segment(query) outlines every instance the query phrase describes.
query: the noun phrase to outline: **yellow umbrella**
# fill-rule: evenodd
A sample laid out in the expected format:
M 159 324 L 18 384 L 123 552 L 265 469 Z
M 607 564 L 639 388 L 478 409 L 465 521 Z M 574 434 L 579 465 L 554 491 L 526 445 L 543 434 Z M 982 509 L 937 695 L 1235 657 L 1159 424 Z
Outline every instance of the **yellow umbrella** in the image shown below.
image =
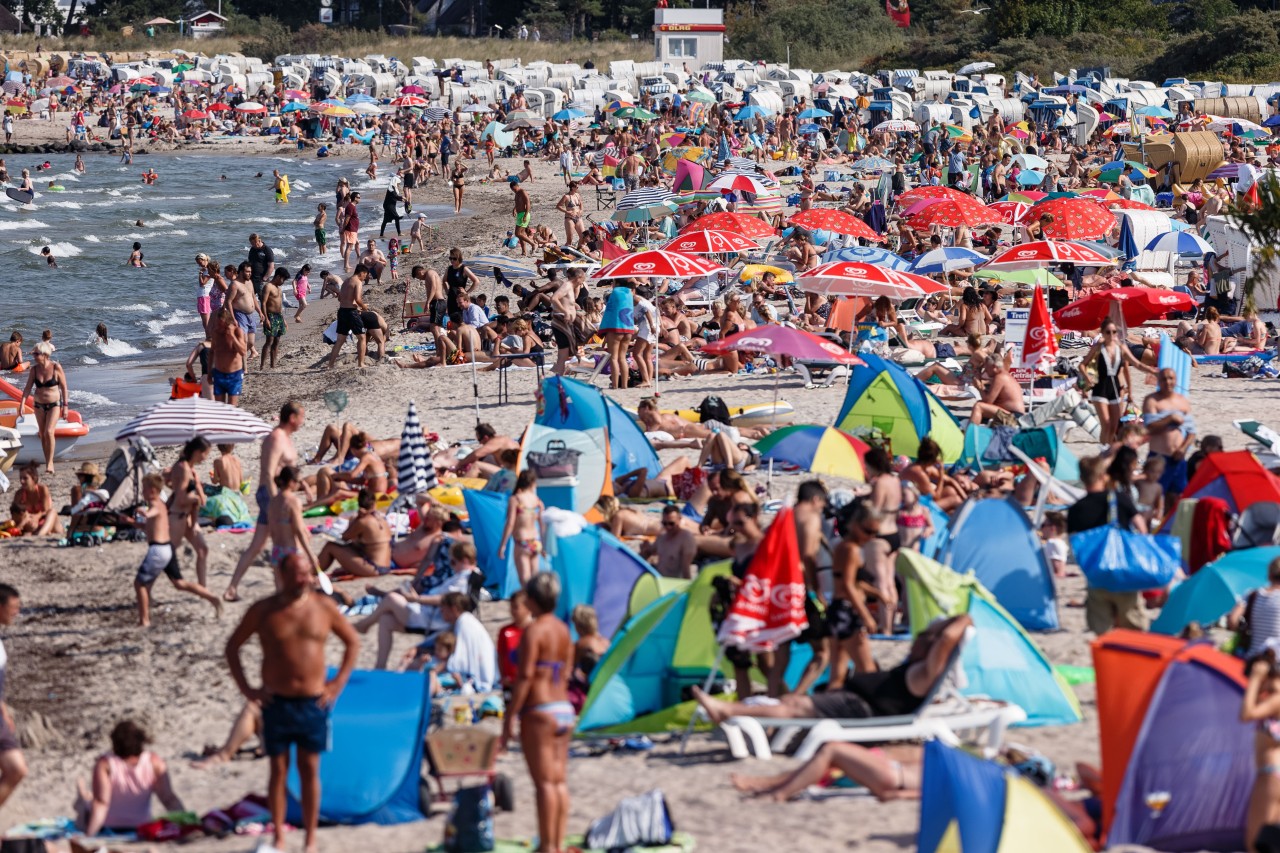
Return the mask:
M 321 115 L 331 117 L 351 117 L 356 115 L 355 111 L 347 107 L 334 105 L 328 107 L 321 112 Z
M 778 267 L 762 264 L 747 264 L 741 270 L 739 276 L 739 282 L 745 284 L 761 279 L 765 273 L 772 272 L 776 277 L 777 283 L 789 283 L 794 281 L 794 275 L 789 271 Z

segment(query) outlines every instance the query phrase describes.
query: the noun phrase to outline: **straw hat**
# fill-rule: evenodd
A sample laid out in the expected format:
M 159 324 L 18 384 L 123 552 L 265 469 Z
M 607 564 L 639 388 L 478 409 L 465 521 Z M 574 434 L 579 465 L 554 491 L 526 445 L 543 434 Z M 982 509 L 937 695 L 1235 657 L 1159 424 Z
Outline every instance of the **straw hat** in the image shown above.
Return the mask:
M 105 478 L 101 473 L 97 464 L 93 462 L 84 462 L 75 473 L 77 477 L 86 477 L 91 479 L 91 487 L 96 487 L 102 483 Z

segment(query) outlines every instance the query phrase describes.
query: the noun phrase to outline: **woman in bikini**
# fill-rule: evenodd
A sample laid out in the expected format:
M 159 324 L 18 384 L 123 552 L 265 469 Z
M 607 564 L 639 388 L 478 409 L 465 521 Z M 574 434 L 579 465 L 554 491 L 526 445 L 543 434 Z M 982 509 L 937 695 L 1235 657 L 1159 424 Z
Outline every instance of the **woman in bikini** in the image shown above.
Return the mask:
M 454 214 L 460 214 L 463 202 L 465 182 L 465 176 L 467 168 L 461 159 L 455 160 L 451 168 L 449 176 L 452 189 L 454 204 Z
M 498 552 L 499 560 L 505 560 L 509 541 L 514 540 L 515 547 L 514 562 L 521 583 L 526 583 L 537 573 L 539 558 L 542 551 L 541 524 L 543 505 L 536 492 L 537 476 L 532 469 L 526 469 L 518 475 L 515 488 L 509 499 L 507 517 Z
M 199 509 L 205 504 L 206 498 L 196 467 L 205 463 L 212 446 L 203 436 L 198 435 L 186 442 L 177 461 L 168 472 L 167 484 L 171 492 L 168 505 L 171 540 L 178 544 L 184 539 L 191 544 L 196 554 L 196 571 L 199 584 L 205 587 L 207 580 L 207 564 L 209 549 L 197 523 Z
M 560 591 L 559 577 L 550 571 L 535 575 L 525 583 L 526 600 L 534 620 L 523 631 L 517 656 L 517 676 L 504 720 L 501 743 L 503 750 L 513 737 L 515 720 L 520 719 L 520 742 L 535 790 L 540 844 L 535 853 L 563 853 L 570 806 L 567 778 L 568 748 L 577 719 L 567 691 L 575 660 L 575 647 L 566 625 L 555 615 Z
M 564 219 L 566 239 L 565 244 L 571 246 L 575 244 L 583 233 L 583 224 L 582 215 L 583 207 L 582 198 L 579 192 L 579 185 L 577 181 L 570 181 L 567 190 L 556 205 L 556 209 L 563 213 Z
M 1240 718 L 1243 722 L 1255 722 L 1257 726 L 1255 737 L 1255 759 L 1257 771 L 1246 815 L 1244 842 L 1248 853 L 1256 853 L 1255 839 L 1263 826 L 1280 822 L 1280 675 L 1277 671 L 1275 651 L 1269 648 L 1248 663 L 1248 681 L 1242 703 Z
M 45 473 L 54 474 L 54 460 L 56 447 L 55 430 L 59 419 L 67 414 L 68 387 L 65 374 L 61 365 L 52 360 L 52 345 L 42 341 L 33 347 L 34 363 L 28 374 L 28 379 L 20 401 L 19 411 L 24 412 L 27 400 L 31 399 L 38 428 L 38 433 L 45 459 Z
M 1132 354 L 1126 342 L 1120 337 L 1118 324 L 1106 319 L 1101 328 L 1101 339 L 1094 344 L 1080 364 L 1093 367 L 1097 378 L 1091 388 L 1090 400 L 1094 403 L 1101 428 L 1100 440 L 1108 444 L 1114 440 L 1125 402 L 1132 392 L 1130 366 L 1154 376 L 1157 369 L 1145 364 Z
M 13 497 L 12 507 L 14 514 L 21 512 L 23 516 L 20 526 L 16 518 L 14 522 L 24 535 L 44 536 L 61 534 L 62 530 L 58 514 L 54 510 L 51 494 L 48 487 L 39 482 L 39 469 L 35 462 L 30 462 L 23 467 L 19 476 L 19 488 Z

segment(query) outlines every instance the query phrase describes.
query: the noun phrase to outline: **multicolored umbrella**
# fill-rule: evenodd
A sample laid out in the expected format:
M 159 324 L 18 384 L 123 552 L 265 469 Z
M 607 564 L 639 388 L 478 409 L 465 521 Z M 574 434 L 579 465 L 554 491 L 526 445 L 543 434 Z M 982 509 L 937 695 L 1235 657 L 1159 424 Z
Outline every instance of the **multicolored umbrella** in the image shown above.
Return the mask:
M 661 187 L 640 188 L 623 197 L 617 204 L 615 212 L 611 218 L 615 220 L 632 222 L 659 219 L 674 213 L 679 204 L 679 200 L 673 193 Z
M 835 261 L 825 263 L 805 272 L 796 279 L 802 290 L 823 295 L 879 297 L 883 295 L 895 299 L 924 296 L 947 291 L 946 285 L 917 274 L 855 261 Z
M 321 111 L 321 115 L 328 117 L 351 117 L 356 115 L 355 111 L 349 107 L 345 106 L 328 106 Z
M 778 429 L 756 443 L 755 449 L 763 460 L 793 467 L 816 474 L 842 477 L 859 482 L 865 482 L 866 474 L 864 462 L 865 454 L 871 448 L 866 443 L 850 434 L 835 428 L 812 425 L 793 425 Z
M 1090 176 L 1094 177 L 1104 183 L 1113 183 L 1117 182 L 1126 165 L 1132 166 L 1135 172 L 1146 178 L 1154 177 L 1156 173 L 1142 164 L 1130 160 L 1125 161 L 1116 161 L 1099 168 L 1090 170 Z
M 1088 239 L 1105 236 L 1116 224 L 1114 215 L 1098 200 L 1091 198 L 1060 198 L 1039 202 L 1025 216 L 1023 222 L 1033 221 L 1046 214 L 1053 216 L 1053 221 L 1043 226 L 1042 234 L 1045 238 L 1065 240 Z
M 912 263 L 910 271 L 919 275 L 939 274 L 955 270 L 972 268 L 986 262 L 988 257 L 970 249 L 961 247 L 944 247 L 925 252 Z
M 699 255 L 735 253 L 757 250 L 759 248 L 755 241 L 736 233 L 728 231 L 704 229 L 677 236 L 664 245 L 661 249 L 687 254 Z
M 1159 288 L 1137 287 L 1124 287 L 1096 292 L 1072 303 L 1054 313 L 1054 319 L 1059 328 L 1064 330 L 1087 331 L 1098 329 L 1110 314 L 1113 304 L 1119 303 L 1126 325 L 1139 326 L 1148 321 L 1166 316 L 1170 312 L 1192 310 L 1195 306 L 1195 301 L 1189 294 Z
M 1174 231 L 1161 234 L 1152 239 L 1146 247 L 1144 251 L 1159 252 L 1168 252 L 1180 255 L 1194 255 L 1201 256 L 1215 252 L 1215 248 L 1192 231 Z
M 777 230 L 758 218 L 741 213 L 722 211 L 700 217 L 683 228 L 680 233 L 685 234 L 698 230 L 721 230 L 734 232 L 750 238 L 763 238 L 775 236 Z
M 1046 198 L 1049 194 L 1041 191 L 1025 190 L 1016 191 L 1008 193 L 999 201 L 1010 201 L 1034 204 Z
M 641 107 L 630 106 L 624 107 L 612 112 L 612 117 L 619 119 L 628 119 L 642 121 L 651 121 L 657 118 L 657 115 Z
M 1115 260 L 1103 253 L 1074 242 L 1042 240 L 1025 243 L 1010 247 L 996 254 L 985 267 L 989 269 L 1028 269 L 1066 263 L 1084 266 L 1107 266 L 1115 264 Z
M 758 195 L 767 193 L 772 187 L 765 183 L 762 177 L 754 174 L 736 173 L 727 173 L 716 177 L 706 188 L 730 192 L 743 192 Z
M 909 271 L 911 263 L 905 259 L 883 248 L 874 246 L 853 246 L 845 248 L 828 250 L 821 257 L 821 262 L 848 261 L 865 263 L 889 268 L 894 270 Z
M 739 200 L 735 205 L 736 211 L 746 214 L 774 214 L 779 213 L 786 208 L 786 201 L 777 190 L 770 190 L 756 195 L 754 201 Z
M 719 265 L 699 257 L 658 249 L 628 254 L 609 264 L 593 274 L 591 278 L 598 280 L 639 277 L 680 278 L 698 278 L 718 274 L 725 269 Z
M 813 208 L 798 213 L 789 220 L 794 225 L 813 230 L 822 230 L 877 242 L 883 240 L 883 236 L 876 232 L 861 219 L 844 211 L 832 208 Z

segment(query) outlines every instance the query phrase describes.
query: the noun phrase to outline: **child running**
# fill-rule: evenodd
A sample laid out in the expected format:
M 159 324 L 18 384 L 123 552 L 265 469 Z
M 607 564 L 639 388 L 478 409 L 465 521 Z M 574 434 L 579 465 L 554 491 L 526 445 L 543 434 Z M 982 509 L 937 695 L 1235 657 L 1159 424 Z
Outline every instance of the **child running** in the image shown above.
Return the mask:
M 175 551 L 170 540 L 169 511 L 162 498 L 164 483 L 160 474 L 150 474 L 143 479 L 143 495 L 148 507 L 138 512 L 138 521 L 145 524 L 148 549 L 136 576 L 134 585 L 138 604 L 139 625 L 144 628 L 150 628 L 151 588 L 162 572 L 168 576 L 175 588 L 198 596 L 211 603 L 220 619 L 222 612 L 222 603 L 213 593 L 197 583 L 182 578 Z

